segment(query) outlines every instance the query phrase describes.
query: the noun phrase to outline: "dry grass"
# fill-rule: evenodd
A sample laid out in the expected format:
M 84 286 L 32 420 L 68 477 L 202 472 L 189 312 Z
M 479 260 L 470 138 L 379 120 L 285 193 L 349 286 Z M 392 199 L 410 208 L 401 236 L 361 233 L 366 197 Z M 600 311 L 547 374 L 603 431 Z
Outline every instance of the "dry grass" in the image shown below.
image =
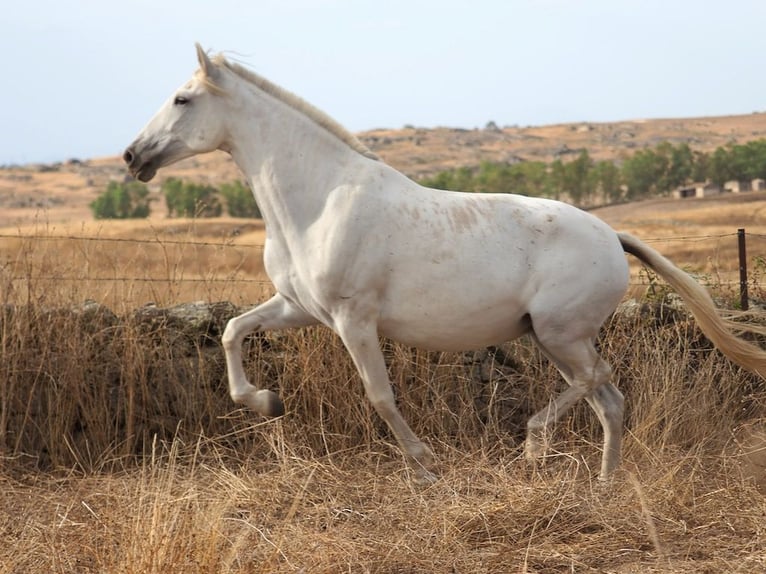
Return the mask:
M 441 451 L 445 471 L 439 484 L 424 490 L 415 490 L 405 476 L 378 463 L 387 458 L 374 448 L 310 459 L 295 454 L 279 438 L 278 422 L 262 438 L 274 443 L 269 462 L 247 460 L 234 466 L 223 458 L 180 453 L 176 443 L 164 451 L 161 447 L 141 468 L 109 475 L 5 479 L 1 495 L 6 543 L 0 551 L 4 572 L 87 572 L 144 573 L 367 572 L 392 573 L 441 572 L 495 573 L 500 572 L 762 572 L 766 566 L 763 539 L 764 498 L 726 469 L 724 460 L 705 463 L 692 459 L 662 457 L 662 465 L 619 475 L 607 493 L 582 477 L 581 464 L 574 456 L 544 474 L 532 472 L 517 461 L 481 450 L 474 452 Z
M 336 337 L 322 327 L 252 338 L 246 348 L 247 373 L 283 396 L 289 413 L 270 422 L 234 407 L 227 398 L 219 336 L 225 315 L 203 335 L 136 319 L 134 308 L 150 299 L 164 305 L 197 299 L 252 304 L 265 296 L 259 283 L 219 281 L 220 276 L 258 280 L 261 260 L 249 247 L 193 246 L 182 242 L 256 244 L 259 231 L 240 222 L 218 221 L 177 227 L 177 222 L 139 229 L 109 224 L 96 232 L 105 239 L 147 239 L 148 245 L 78 239 L 49 241 L 60 230 L 38 229 L 39 240 L 9 238 L 3 242 L 2 301 L 5 305 L 0 325 L 0 573 L 334 572 L 530 572 L 766 572 L 766 383 L 726 363 L 685 316 L 651 305 L 643 314 L 617 317 L 606 325 L 600 344 L 627 398 L 625 462 L 608 489 L 593 482 L 600 457 L 600 429 L 587 405 L 580 405 L 558 426 L 549 458 L 534 468 L 520 458 L 526 418 L 563 384 L 551 366 L 525 341 L 478 354 L 428 353 L 386 343 L 385 349 L 401 410 L 438 454 L 441 480 L 429 488 L 415 488 L 393 439 L 365 399 L 354 368 Z M 740 217 L 719 205 L 708 212 L 674 211 L 672 217 L 711 230 L 711 213 L 730 218 L 723 230 Z M 109 305 L 118 315 L 63 311 L 87 298 Z M 623 216 L 660 220 L 635 206 Z M 639 222 L 619 226 L 647 236 Z M 77 282 L 60 279 L 74 272 Z
M 129 310 L 151 302 L 160 305 L 168 305 L 179 301 L 226 300 L 243 305 L 262 299 L 264 288 L 270 288 L 262 263 L 264 232 L 262 221 L 227 219 L 217 220 L 164 220 L 92 222 L 76 226 L 41 224 L 0 231 L 0 287 L 5 303 L 23 303 L 34 300 L 38 303 L 56 305 L 69 300 L 76 301 L 84 295 L 117 311 Z

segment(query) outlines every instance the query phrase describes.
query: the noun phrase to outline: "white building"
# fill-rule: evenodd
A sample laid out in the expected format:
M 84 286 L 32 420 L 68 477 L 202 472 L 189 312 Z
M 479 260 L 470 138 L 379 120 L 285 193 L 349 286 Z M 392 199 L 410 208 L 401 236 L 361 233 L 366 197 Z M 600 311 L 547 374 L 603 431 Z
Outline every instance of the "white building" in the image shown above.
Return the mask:
M 681 186 L 672 192 L 672 196 L 675 198 L 690 198 L 694 197 L 699 198 L 708 197 L 718 195 L 721 193 L 721 188 L 716 184 L 709 182 L 703 183 L 695 183 L 685 186 Z

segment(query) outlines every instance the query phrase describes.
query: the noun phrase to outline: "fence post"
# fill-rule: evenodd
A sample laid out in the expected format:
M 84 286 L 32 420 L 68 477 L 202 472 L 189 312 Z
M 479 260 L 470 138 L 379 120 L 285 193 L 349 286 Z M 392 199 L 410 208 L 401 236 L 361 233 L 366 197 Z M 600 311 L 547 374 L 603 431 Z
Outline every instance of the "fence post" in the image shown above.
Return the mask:
M 740 295 L 741 309 L 745 311 L 749 308 L 747 284 L 747 266 L 745 228 L 740 228 L 737 233 L 738 237 L 739 266 L 740 282 Z

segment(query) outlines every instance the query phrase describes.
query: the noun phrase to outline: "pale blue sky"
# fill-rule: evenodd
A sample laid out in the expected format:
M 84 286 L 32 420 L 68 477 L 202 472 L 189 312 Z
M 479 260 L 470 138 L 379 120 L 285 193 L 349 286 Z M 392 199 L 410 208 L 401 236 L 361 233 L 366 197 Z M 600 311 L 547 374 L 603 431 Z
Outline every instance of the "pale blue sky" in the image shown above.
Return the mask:
M 220 0 L 204 2 L 197 0 L 31 0 L 8 3 L 0 12 L 0 48 L 5 59 L 0 69 L 0 164 L 51 161 L 118 154 L 175 88 L 188 79 L 196 67 L 194 41 L 215 52 L 227 51 L 259 73 L 312 102 L 353 131 L 382 127 L 423 126 L 481 127 L 491 119 L 500 125 L 540 125 L 565 122 L 735 114 L 766 110 L 766 3 L 762 0 L 422 0 Z

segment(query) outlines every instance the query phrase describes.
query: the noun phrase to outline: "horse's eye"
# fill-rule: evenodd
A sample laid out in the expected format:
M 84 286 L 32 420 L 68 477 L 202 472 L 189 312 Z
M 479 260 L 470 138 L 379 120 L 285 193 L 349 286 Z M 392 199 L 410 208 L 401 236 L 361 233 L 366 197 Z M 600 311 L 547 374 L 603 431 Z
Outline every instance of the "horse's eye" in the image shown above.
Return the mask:
M 189 101 L 189 99 L 185 97 L 181 96 L 176 96 L 176 97 L 174 101 L 174 105 L 178 106 L 182 106 L 187 104 Z

